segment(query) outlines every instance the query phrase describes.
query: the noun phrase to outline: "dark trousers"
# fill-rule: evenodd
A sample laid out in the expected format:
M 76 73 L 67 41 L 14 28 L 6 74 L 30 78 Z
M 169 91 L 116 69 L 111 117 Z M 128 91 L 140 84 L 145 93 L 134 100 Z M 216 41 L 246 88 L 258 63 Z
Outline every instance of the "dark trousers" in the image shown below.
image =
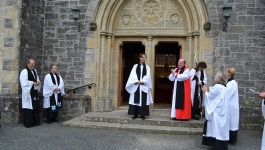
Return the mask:
M 229 140 L 230 138 L 229 143 L 231 144 L 235 144 L 237 142 L 237 138 L 238 130 L 234 131 L 231 131 L 230 129 L 229 134 L 229 138 L 230 136 Z
M 148 105 L 144 107 L 141 107 L 133 105 L 129 105 L 129 107 L 128 114 L 131 115 L 135 115 L 133 116 L 138 117 L 139 114 L 141 117 L 148 116 L 150 115 L 149 108 L 149 106 Z
M 35 125 L 39 125 L 40 123 L 39 111 L 38 109 L 34 110 L 30 109 L 23 109 L 23 110 L 24 126 L 28 128 L 31 127 L 33 127 Z
M 45 111 L 45 115 L 47 119 L 47 121 L 51 121 L 50 122 L 52 121 L 57 120 L 58 116 L 58 110 L 56 111 L 52 111 L 50 110 L 52 109 L 48 108 L 43 111 Z

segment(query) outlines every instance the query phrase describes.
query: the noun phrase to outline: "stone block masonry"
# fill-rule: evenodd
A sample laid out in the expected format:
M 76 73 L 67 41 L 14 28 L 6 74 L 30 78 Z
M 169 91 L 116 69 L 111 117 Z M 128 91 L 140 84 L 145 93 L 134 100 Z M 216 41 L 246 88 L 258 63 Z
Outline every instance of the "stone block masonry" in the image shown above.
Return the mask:
M 248 92 L 248 88 L 256 89 L 260 91 L 265 90 L 265 84 L 259 84 L 264 82 L 264 77 L 265 71 L 263 66 L 265 61 L 264 56 L 264 35 L 265 13 L 264 15 L 265 8 L 265 4 L 264 0 L 252 0 L 248 1 L 242 0 L 228 0 L 228 2 L 232 4 L 233 9 L 232 14 L 228 21 L 228 32 L 226 33 L 221 31 L 220 25 L 222 20 L 222 7 L 224 4 L 224 0 L 204 0 L 208 11 L 209 19 L 212 24 L 211 35 L 214 41 L 213 58 L 219 58 L 219 61 L 213 60 L 214 71 L 213 76 L 218 71 L 224 71 L 225 68 L 230 66 L 236 68 L 236 73 L 235 78 L 238 83 L 240 99 L 240 122 L 241 126 L 247 126 L 247 124 L 259 124 L 261 118 L 261 99 L 257 98 L 257 96 Z M 247 112 L 254 112 L 252 111 L 259 112 L 250 114 Z
M 43 56 L 49 59 L 43 59 L 43 69 L 42 76 L 49 72 L 48 67 L 49 65 L 54 63 L 58 65 L 59 73 L 65 80 L 66 89 L 74 88 L 80 86 L 91 83 L 92 79 L 89 75 L 89 65 L 90 61 L 87 61 L 86 58 L 94 58 L 94 53 L 89 52 L 95 49 L 88 49 L 86 45 L 87 38 L 94 33 L 88 30 L 89 24 L 92 21 L 89 19 L 93 18 L 95 8 L 98 3 L 98 0 L 79 0 L 63 0 L 57 1 L 49 0 L 45 5 L 45 12 L 44 14 L 45 18 L 44 27 Z M 82 24 L 81 31 L 82 32 L 78 32 L 76 25 L 76 23 L 72 17 L 71 12 L 71 8 L 77 4 L 80 8 L 80 18 L 77 20 Z
M 18 57 L 19 59 L 20 35 L 20 22 L 21 18 L 20 18 L 22 2 L 21 0 L 14 1 L 12 0 L 1 0 L 0 3 L 0 61 L 0 115 L 2 122 L 7 123 L 13 123 L 18 122 L 19 111 L 18 106 L 19 108 L 18 88 L 19 86 L 18 82 L 19 68 L 19 62 Z

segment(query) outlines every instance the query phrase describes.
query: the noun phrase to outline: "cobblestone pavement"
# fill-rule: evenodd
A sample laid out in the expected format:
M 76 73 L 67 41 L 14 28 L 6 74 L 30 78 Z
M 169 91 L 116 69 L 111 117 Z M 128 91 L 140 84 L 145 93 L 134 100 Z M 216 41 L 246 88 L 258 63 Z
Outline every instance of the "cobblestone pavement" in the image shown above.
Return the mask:
M 3 125 L 0 128 L 0 149 L 17 150 L 32 149 L 41 149 L 45 150 L 60 149 L 70 149 L 101 150 L 172 150 L 209 150 L 209 148 L 201 145 L 201 136 L 193 135 L 177 135 L 155 134 L 140 133 L 112 130 L 103 130 L 83 128 L 78 128 L 62 127 L 60 123 L 54 123 L 49 125 L 45 123 L 39 126 L 31 128 L 25 128 L 22 124 L 12 125 Z M 229 145 L 229 150 L 260 150 L 262 131 L 239 131 L 238 143 L 234 146 Z

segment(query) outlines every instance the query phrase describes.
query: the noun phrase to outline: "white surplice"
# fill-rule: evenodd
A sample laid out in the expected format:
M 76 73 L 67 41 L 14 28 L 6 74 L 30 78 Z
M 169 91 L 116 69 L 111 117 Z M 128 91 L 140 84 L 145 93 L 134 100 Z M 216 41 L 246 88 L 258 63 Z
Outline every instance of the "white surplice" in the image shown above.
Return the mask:
M 193 105 L 194 99 L 195 87 L 197 83 L 196 84 L 196 80 L 193 80 L 193 79 L 196 74 L 196 70 L 194 68 L 190 70 L 190 74 L 191 88 L 191 97 L 192 107 Z
M 175 92 L 177 89 L 177 81 L 184 81 L 188 79 L 189 79 L 190 75 L 188 67 L 182 74 L 179 74 L 178 73 L 179 73 L 180 70 L 176 73 L 173 75 L 172 73 L 170 74 L 168 78 L 169 78 L 169 80 L 173 82 L 174 80 L 174 86 L 173 93 L 172 102 L 171 113 L 170 117 L 172 118 L 176 118 L 176 92 Z M 176 78 L 176 75 L 177 73 L 178 75 L 177 76 Z
M 209 88 L 209 92 L 206 92 L 205 95 L 204 103 L 205 109 L 205 117 L 207 120 L 207 124 L 206 137 L 212 137 L 222 141 L 228 141 L 229 139 L 229 103 L 227 99 L 226 98 L 226 87 L 220 84 L 217 84 L 212 87 Z
M 50 106 L 50 95 L 51 97 L 53 93 L 54 93 L 56 104 L 57 106 L 58 98 L 58 94 L 62 94 L 60 95 L 63 96 L 65 95 L 64 88 L 64 83 L 61 76 L 59 75 L 58 74 L 60 81 L 59 87 L 57 83 L 57 79 L 56 75 L 53 74 L 53 75 L 55 79 L 56 85 L 54 85 L 52 81 L 51 76 L 50 74 L 46 74 L 45 79 L 44 77 L 43 93 L 44 99 L 43 104 L 43 108 L 49 108 Z M 58 86 L 60 90 L 59 92 L 54 92 L 54 91 Z
M 236 81 L 234 80 L 232 80 L 228 82 L 226 86 L 227 92 L 227 98 L 229 102 L 229 119 L 230 129 L 231 131 L 235 131 L 239 129 L 239 102 L 238 89 L 238 85 Z
M 192 105 L 193 107 L 194 96 L 195 90 L 196 80 L 192 80 L 196 74 L 196 70 L 194 68 L 190 70 L 190 74 L 191 86 L 191 97 Z M 204 80 L 203 78 L 204 85 L 207 85 L 207 78 L 205 70 L 203 70 L 204 76 Z M 201 83 L 200 79 L 201 73 L 201 71 L 198 71 L 198 82 Z M 201 90 L 199 87 L 198 91 L 199 93 L 197 94 L 200 94 L 200 90 Z
M 30 93 L 31 89 L 33 85 L 33 81 L 29 81 L 28 78 L 28 73 L 27 69 L 23 69 L 20 74 L 20 83 L 22 91 L 22 108 L 29 109 L 33 109 L 31 96 Z M 37 86 L 34 85 L 34 90 L 38 90 L 39 93 L 41 85 L 40 82 L 39 77 L 36 70 L 34 69 L 37 75 L 37 78 L 36 78 L 39 83 L 39 85 Z M 34 74 L 33 75 L 34 77 Z
M 130 105 L 134 105 L 141 106 L 142 104 L 142 95 L 141 97 L 142 92 L 140 92 L 140 99 L 139 103 L 134 103 L 134 95 L 139 85 L 140 87 L 140 91 L 147 93 L 147 100 L 146 105 L 151 105 L 149 104 L 153 103 L 151 92 L 152 85 L 150 73 L 150 68 L 147 64 L 146 67 L 146 75 L 142 77 L 143 69 L 143 65 L 141 65 L 141 70 L 140 81 L 144 83 L 142 85 L 134 84 L 139 81 L 137 76 L 136 69 L 138 64 L 135 64 L 132 69 L 130 75 L 126 84 L 125 88 L 130 95 L 129 102 Z
M 261 150 L 265 150 L 265 129 L 264 131 L 265 127 L 265 123 L 264 125 L 262 139 L 262 141 Z M 265 120 L 265 111 L 264 100 L 263 98 L 262 105 L 262 114 Z

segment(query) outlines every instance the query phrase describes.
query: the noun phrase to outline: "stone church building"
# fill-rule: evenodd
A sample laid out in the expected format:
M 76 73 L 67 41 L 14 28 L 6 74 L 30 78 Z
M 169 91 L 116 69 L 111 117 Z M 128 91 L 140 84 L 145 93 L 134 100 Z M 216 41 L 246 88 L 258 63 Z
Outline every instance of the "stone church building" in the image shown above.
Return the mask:
M 21 91 L 19 81 L 19 72 L 26 67 L 26 60 L 31 57 L 35 57 L 37 70 L 43 83 L 44 75 L 50 72 L 48 66 L 54 63 L 58 66 L 59 74 L 64 78 L 66 90 L 81 87 L 90 84 L 90 88 L 82 88 L 69 91 L 64 99 L 64 107 L 60 117 L 74 117 L 92 111 L 106 112 L 128 106 L 128 95 L 124 88 L 132 66 L 138 62 L 138 54 L 144 52 L 147 56 L 147 63 L 150 67 L 153 84 L 152 94 L 154 101 L 153 109 L 159 106 L 165 106 L 169 109 L 172 85 L 167 78 L 170 72 L 170 68 L 175 68 L 178 58 L 184 58 L 189 68 L 195 67 L 196 62 L 205 61 L 207 66 L 208 85 L 212 85 L 213 76 L 218 71 L 224 71 L 226 67 L 235 67 L 237 72 L 235 78 L 239 86 L 240 112 L 240 125 L 245 128 L 258 127 L 264 122 L 261 113 L 261 99 L 247 89 L 251 88 L 260 91 L 265 90 L 265 12 L 265 0 L 259 0 L 122 0 L 0 0 L 0 108 L 2 121 L 8 123 L 16 123 L 21 121 Z M 226 26 L 222 25 L 225 20 L 224 15 L 226 10 L 222 10 L 226 3 L 230 3 L 232 8 Z M 80 15 L 76 16 L 71 13 L 75 10 L 80 10 Z

